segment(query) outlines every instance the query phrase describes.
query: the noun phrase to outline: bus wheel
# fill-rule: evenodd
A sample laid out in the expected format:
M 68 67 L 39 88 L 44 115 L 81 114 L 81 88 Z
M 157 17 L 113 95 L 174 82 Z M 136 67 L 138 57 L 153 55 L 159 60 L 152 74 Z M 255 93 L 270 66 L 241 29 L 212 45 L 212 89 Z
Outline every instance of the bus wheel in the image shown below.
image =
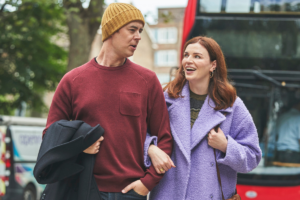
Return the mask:
M 35 189 L 32 185 L 28 185 L 24 190 L 23 196 L 23 200 L 36 200 L 36 194 Z

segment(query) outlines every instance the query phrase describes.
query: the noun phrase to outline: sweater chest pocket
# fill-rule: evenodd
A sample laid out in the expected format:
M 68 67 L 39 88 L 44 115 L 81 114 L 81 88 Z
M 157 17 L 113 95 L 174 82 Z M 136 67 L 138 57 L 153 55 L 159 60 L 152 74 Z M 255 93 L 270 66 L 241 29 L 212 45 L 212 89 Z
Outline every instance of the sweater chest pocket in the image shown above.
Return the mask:
M 140 116 L 141 112 L 141 94 L 137 93 L 125 92 L 121 92 L 120 95 L 120 112 L 122 115 L 133 116 Z

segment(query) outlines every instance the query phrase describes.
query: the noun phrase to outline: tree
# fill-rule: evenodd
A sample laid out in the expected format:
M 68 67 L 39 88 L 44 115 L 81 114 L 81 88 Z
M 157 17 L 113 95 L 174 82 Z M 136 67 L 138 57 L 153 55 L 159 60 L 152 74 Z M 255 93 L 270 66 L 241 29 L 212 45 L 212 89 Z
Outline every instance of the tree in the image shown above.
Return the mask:
M 63 7 L 65 8 L 65 12 L 67 17 L 68 33 L 70 41 L 68 66 L 67 69 L 70 70 L 83 64 L 87 62 L 89 55 L 92 43 L 96 33 L 99 28 L 101 22 L 101 18 L 103 13 L 103 0 L 90 0 L 87 8 L 83 8 L 82 3 L 86 1 L 80 0 L 63 0 Z
M 42 96 L 46 90 L 54 90 L 58 82 L 66 71 L 67 57 L 67 51 L 58 46 L 52 41 L 54 36 L 63 31 L 62 24 L 64 20 L 63 9 L 59 5 L 49 1 L 35 0 L 28 1 L 24 0 L 21 2 L 17 0 L 6 0 L 0 7 L 0 114 L 12 114 L 13 109 L 21 107 L 22 102 L 26 102 L 31 109 L 39 111 L 43 108 L 43 104 Z
M 88 61 L 91 45 L 96 33 L 99 28 L 103 11 L 103 0 L 9 0 L 5 0 L 0 7 L 0 111 L 1 114 L 11 114 L 15 108 L 21 108 L 24 102 L 33 110 L 40 112 L 45 107 L 42 98 L 45 91 L 51 91 L 55 89 L 59 81 L 65 72 L 79 66 Z M 65 32 L 64 27 L 67 27 L 70 42 L 69 51 L 69 55 L 67 58 L 67 51 L 55 44 L 53 40 L 59 33 Z M 83 3 L 88 3 L 87 9 L 83 7 Z

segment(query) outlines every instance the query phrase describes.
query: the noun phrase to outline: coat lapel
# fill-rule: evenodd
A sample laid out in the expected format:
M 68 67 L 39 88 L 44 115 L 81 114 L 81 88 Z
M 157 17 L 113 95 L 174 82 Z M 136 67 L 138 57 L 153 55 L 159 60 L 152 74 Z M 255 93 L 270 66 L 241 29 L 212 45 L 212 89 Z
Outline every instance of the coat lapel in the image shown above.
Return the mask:
M 188 82 L 187 82 L 183 88 L 182 93 L 183 94 L 184 98 L 171 99 L 171 98 L 166 97 L 166 102 L 173 104 L 168 108 L 170 119 L 170 124 L 173 137 L 179 148 L 189 163 L 190 161 L 190 130 L 191 132 L 190 125 L 190 104 L 189 95 L 190 97 Z
M 201 142 L 204 137 L 209 133 L 209 131 L 219 124 L 221 124 L 226 118 L 224 114 L 222 113 L 230 113 L 233 109 L 230 107 L 226 109 L 217 111 L 214 110 L 215 104 L 212 99 L 210 99 L 208 95 L 199 113 L 198 117 L 195 122 L 191 131 L 191 133 L 194 137 L 192 138 L 196 138 L 192 141 L 191 147 L 191 151 L 199 142 Z
M 221 124 L 226 118 L 223 113 L 231 113 L 233 108 L 229 107 L 229 108 L 217 111 L 214 110 L 215 104 L 207 95 L 207 97 L 191 130 L 190 125 L 190 98 L 189 85 L 188 80 L 182 90 L 182 95 L 185 98 L 179 98 L 175 99 L 168 97 L 168 95 L 165 96 L 166 102 L 172 104 L 168 109 L 170 120 L 170 124 L 173 137 L 179 148 L 185 157 L 188 162 L 190 163 L 191 150 L 207 135 L 210 130 L 219 124 Z M 191 141 L 191 135 L 195 136 L 194 137 L 193 141 Z

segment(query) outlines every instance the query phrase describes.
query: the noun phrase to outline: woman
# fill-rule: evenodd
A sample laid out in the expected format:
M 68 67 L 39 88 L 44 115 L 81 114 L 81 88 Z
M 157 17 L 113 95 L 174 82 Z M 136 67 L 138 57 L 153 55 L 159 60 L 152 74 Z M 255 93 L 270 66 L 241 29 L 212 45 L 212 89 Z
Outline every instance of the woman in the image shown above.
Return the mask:
M 218 181 L 213 147 L 215 148 L 217 161 L 219 167 L 224 195 L 225 199 L 232 197 L 235 193 L 237 178 L 237 172 L 245 173 L 254 169 L 258 164 L 261 158 L 261 152 L 259 145 L 257 131 L 249 112 L 240 98 L 236 96 L 236 92 L 234 88 L 227 80 L 227 72 L 225 60 L 222 52 L 219 46 L 213 39 L 206 37 L 196 37 L 185 43 L 182 65 L 179 69 L 174 80 L 167 84 L 164 89 L 165 93 L 165 98 L 168 108 L 171 129 L 174 140 L 174 145 L 171 158 L 177 168 L 170 169 L 170 164 L 168 160 L 168 156 L 156 146 L 152 145 L 148 148 L 148 153 L 155 168 L 158 173 L 163 173 L 168 171 L 160 182 L 150 193 L 150 200 L 177 200 L 222 199 L 221 192 Z M 213 128 L 220 124 L 220 127 L 217 132 Z

